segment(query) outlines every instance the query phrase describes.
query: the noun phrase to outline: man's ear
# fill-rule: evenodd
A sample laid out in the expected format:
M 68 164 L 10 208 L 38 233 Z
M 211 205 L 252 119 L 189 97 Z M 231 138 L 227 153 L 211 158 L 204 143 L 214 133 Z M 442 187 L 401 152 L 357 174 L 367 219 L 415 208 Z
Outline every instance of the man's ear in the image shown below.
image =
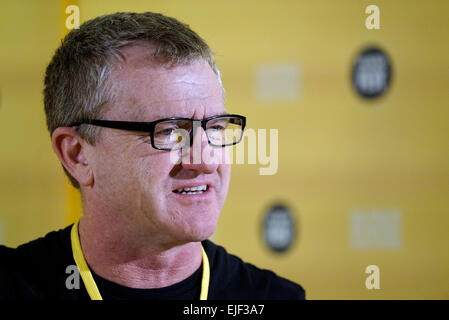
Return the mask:
M 57 127 L 52 134 L 52 146 L 57 156 L 62 164 L 72 177 L 76 179 L 81 186 L 92 186 L 94 179 L 92 169 L 89 165 L 86 155 L 86 147 L 87 143 L 79 135 L 75 128 L 71 127 Z

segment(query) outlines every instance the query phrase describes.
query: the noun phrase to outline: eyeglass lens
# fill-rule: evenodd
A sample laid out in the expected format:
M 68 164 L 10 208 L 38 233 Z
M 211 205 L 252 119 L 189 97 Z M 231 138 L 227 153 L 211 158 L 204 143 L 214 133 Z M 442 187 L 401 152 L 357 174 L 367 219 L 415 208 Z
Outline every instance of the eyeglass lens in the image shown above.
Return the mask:
M 190 137 L 192 130 L 196 130 L 196 126 L 193 125 L 194 121 L 181 119 L 183 120 L 168 120 L 157 123 L 154 129 L 154 143 L 156 148 L 171 149 L 179 149 L 191 144 Z M 242 119 L 231 116 L 222 117 L 210 119 L 206 124 L 206 135 L 210 145 L 217 146 L 228 146 L 238 143 L 241 139 L 243 132 Z

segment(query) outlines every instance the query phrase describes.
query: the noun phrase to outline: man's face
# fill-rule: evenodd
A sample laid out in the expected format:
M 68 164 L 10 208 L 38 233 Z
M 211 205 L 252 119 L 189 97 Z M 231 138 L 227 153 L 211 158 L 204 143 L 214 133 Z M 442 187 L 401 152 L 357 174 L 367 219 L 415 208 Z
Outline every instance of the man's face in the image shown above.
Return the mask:
M 147 133 L 103 128 L 97 143 L 91 150 L 91 164 L 94 175 L 93 198 L 104 211 L 113 212 L 118 220 L 125 219 L 128 225 L 132 225 L 144 235 L 150 234 L 163 242 L 199 241 L 208 238 L 214 231 L 227 194 L 230 177 L 230 166 L 226 164 L 189 163 L 174 164 L 170 157 L 170 151 L 157 150 L 152 147 L 150 138 Z M 225 109 L 221 89 L 217 77 L 209 65 L 203 60 L 195 61 L 188 65 L 168 67 L 149 60 L 148 47 L 136 46 L 127 47 L 122 51 L 126 59 L 115 68 L 112 77 L 116 84 L 116 101 L 101 119 L 113 120 L 148 122 L 169 117 L 181 117 L 199 119 L 225 113 Z M 203 186 L 207 185 L 206 192 L 199 194 L 183 194 L 175 192 L 181 188 Z M 200 145 L 204 148 L 211 148 L 208 153 L 224 151 L 208 145 L 203 130 L 199 129 L 194 139 L 201 139 Z

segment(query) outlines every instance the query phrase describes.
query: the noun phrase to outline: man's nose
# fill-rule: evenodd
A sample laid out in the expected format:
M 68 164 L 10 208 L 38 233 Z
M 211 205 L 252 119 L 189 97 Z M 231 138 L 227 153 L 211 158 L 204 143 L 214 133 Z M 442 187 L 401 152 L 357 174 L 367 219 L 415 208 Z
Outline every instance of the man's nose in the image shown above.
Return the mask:
M 182 167 L 189 170 L 195 170 L 199 171 L 203 173 L 212 173 L 217 170 L 218 165 L 219 161 L 218 162 L 216 158 L 218 154 L 216 148 L 209 145 L 208 140 L 206 133 L 201 126 L 197 126 L 199 127 L 193 129 L 193 134 L 191 146 L 186 150 L 182 150 Z

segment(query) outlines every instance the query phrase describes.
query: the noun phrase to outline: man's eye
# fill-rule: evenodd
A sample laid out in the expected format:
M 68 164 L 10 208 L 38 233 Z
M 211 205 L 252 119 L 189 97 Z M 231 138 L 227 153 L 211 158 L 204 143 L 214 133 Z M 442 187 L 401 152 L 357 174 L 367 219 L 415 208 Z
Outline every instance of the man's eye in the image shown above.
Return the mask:
M 207 128 L 208 130 L 217 131 L 221 131 L 225 130 L 228 126 L 229 125 L 229 121 L 224 120 L 220 119 L 215 121 L 215 120 L 208 122 Z
M 219 131 L 221 130 L 225 130 L 226 128 L 226 126 L 220 125 L 214 125 L 208 128 L 209 129 Z
M 172 128 L 167 128 L 159 130 L 155 132 L 155 135 L 164 136 L 169 136 L 178 128 L 174 128 L 174 127 Z

